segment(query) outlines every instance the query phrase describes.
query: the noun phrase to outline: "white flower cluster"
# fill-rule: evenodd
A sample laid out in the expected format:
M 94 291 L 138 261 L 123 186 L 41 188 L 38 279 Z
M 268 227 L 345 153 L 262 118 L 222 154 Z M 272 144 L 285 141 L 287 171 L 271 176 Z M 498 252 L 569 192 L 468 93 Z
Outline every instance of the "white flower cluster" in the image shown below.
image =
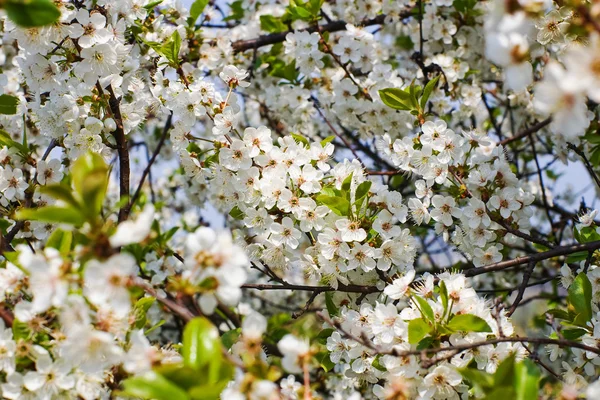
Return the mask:
M 224 212 L 229 212 L 234 208 L 242 214 L 237 217 L 255 234 L 249 249 L 253 260 L 277 271 L 285 270 L 291 265 L 297 265 L 303 273 L 312 276 L 314 281 L 323 281 L 337 287 L 338 282 L 347 285 L 350 281 L 365 280 L 367 275 L 376 278 L 375 269 L 393 274 L 411 269 L 417 245 L 407 229 L 399 226 L 407 220 L 407 209 L 400 194 L 367 180 L 358 161 L 340 163 L 331 168 L 328 162 L 335 147 L 330 143 L 320 142 L 305 143 L 288 136 L 273 144 L 268 128 L 246 128 L 241 139 L 232 139 L 230 143 L 222 143 L 219 152 L 219 162 L 207 184 L 212 202 Z
M 528 187 L 521 184 L 512 170 L 501 147 L 497 146 L 486 137 L 474 131 L 457 134 L 448 128 L 443 120 L 425 122 L 419 135 L 414 138 L 407 137 L 391 142 L 389 136 L 384 136 L 378 146 L 400 170 L 409 172 L 421 178 L 416 183 L 415 197 L 408 200 L 409 213 L 416 224 L 435 222 L 435 231 L 447 240 L 452 236 L 452 240 L 465 255 L 471 259 L 476 267 L 502 261 L 503 240 L 513 244 L 515 238 L 513 232 L 529 233 L 532 210 L 528 206 L 535 200 Z M 491 219 L 496 216 L 512 228 L 506 236 L 497 231 L 508 230 Z
M 500 362 L 511 354 L 517 354 L 518 359 L 525 356 L 525 350 L 521 344 L 502 343 L 496 346 L 488 345 L 461 353 L 451 358 L 447 362 L 428 368 L 422 366 L 417 355 L 397 355 L 417 348 L 416 343 L 410 344 L 409 330 L 410 322 L 422 318 L 425 313 L 422 306 L 412 296 L 422 296 L 433 312 L 434 323 L 442 325 L 453 315 L 471 314 L 483 319 L 491 327 L 491 332 L 452 333 L 438 345 L 444 347 L 485 341 L 489 336 L 512 335 L 514 328 L 505 315 L 493 316 L 487 305 L 468 284 L 464 275 L 444 273 L 436 277 L 427 273 L 413 291 L 410 287 L 415 275 L 413 270 L 405 276 L 394 281 L 383 293 L 387 296 L 373 305 L 364 303 L 358 310 L 341 308 L 339 322 L 342 330 L 375 345 L 384 355 L 373 354 L 373 350 L 365 344 L 350 340 L 335 332 L 327 339 L 327 348 L 331 353 L 331 359 L 347 376 L 374 382 L 385 380 L 385 385 L 378 384 L 374 385 L 374 393 L 380 398 L 386 398 L 386 393 L 392 393 L 395 379 L 403 379 L 415 399 L 457 399 L 468 389 L 458 371 L 475 359 L 478 368 L 494 374 Z M 444 284 L 448 297 L 440 296 L 438 288 Z M 442 352 L 438 357 L 442 357 L 447 354 Z M 396 305 L 400 301 L 403 307 Z

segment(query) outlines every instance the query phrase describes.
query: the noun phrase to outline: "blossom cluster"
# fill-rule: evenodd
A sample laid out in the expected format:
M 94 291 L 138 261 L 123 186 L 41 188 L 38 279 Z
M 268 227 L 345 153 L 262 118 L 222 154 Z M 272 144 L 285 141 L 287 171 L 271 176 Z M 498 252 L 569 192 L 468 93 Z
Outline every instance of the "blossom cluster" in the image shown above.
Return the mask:
M 280 399 L 439 399 L 486 398 L 495 388 L 525 399 L 525 392 L 566 399 L 599 397 L 600 333 L 600 230 L 596 212 L 582 202 L 580 216 L 562 206 L 579 194 L 560 188 L 558 160 L 566 164 L 580 160 L 599 186 L 600 145 L 597 135 L 600 94 L 600 9 L 589 2 L 440 0 L 234 1 L 227 5 L 199 0 L 189 8 L 175 0 L 69 1 L 39 0 L 31 4 L 57 16 L 52 23 L 36 24 L 28 9 L 15 14 L 16 2 L 4 2 L 0 38 L 0 392 L 7 399 L 108 398 L 120 393 L 139 398 L 173 398 Z M 538 385 L 540 373 L 547 373 L 543 390 Z

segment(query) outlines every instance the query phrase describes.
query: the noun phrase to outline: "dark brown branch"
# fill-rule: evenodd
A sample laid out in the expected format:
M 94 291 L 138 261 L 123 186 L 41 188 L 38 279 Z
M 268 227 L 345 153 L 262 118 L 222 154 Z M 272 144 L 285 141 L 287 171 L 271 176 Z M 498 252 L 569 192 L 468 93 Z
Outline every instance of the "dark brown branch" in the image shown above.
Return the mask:
M 260 36 L 254 39 L 236 41 L 232 43 L 233 52 L 242 52 L 265 46 L 283 42 L 288 34 L 295 31 L 291 30 L 269 34 Z M 321 25 L 314 25 L 301 31 L 325 33 L 326 32 L 334 32 L 346 30 L 347 22 L 340 20 Z M 361 21 L 358 25 L 363 27 L 382 24 L 387 16 L 384 15 L 380 15 L 372 19 L 368 19 Z M 399 16 L 403 19 L 411 16 L 410 11 L 406 11 Z
M 600 188 L 600 179 L 597 174 L 594 170 L 593 167 L 587 157 L 583 151 L 579 149 L 571 143 L 568 143 L 568 148 L 574 151 L 578 156 L 582 158 L 584 164 L 590 175 L 593 179 L 598 188 Z
M 548 251 L 538 253 L 533 255 L 525 256 L 480 267 L 467 270 L 464 271 L 465 276 L 470 277 L 490 272 L 493 272 L 507 269 L 532 262 L 537 262 L 551 258 L 570 254 L 582 251 L 588 251 L 600 249 L 600 241 L 596 241 L 587 243 L 556 247 Z
M 537 168 L 538 178 L 540 183 L 542 194 L 542 200 L 544 204 L 544 208 L 551 227 L 554 234 L 555 230 L 554 223 L 551 215 L 547 198 L 546 191 L 543 178 L 542 170 L 539 163 L 537 152 L 535 146 L 534 135 L 530 135 L 529 138 L 533 156 Z
M 561 347 L 566 347 L 577 348 L 597 354 L 600 354 L 600 348 L 588 346 L 582 343 L 578 342 L 561 339 L 540 338 L 518 337 L 505 337 L 470 343 L 460 344 L 449 347 L 441 347 L 428 349 L 400 351 L 393 349 L 389 351 L 381 349 L 376 345 L 372 343 L 364 333 L 359 336 L 354 335 L 342 329 L 339 323 L 333 320 L 320 312 L 317 312 L 317 316 L 337 329 L 343 336 L 356 342 L 372 350 L 378 354 L 385 354 L 400 357 L 405 357 L 413 355 L 421 356 L 422 361 L 429 354 L 435 354 L 445 352 L 449 352 L 449 354 L 441 357 L 437 357 L 426 361 L 427 367 L 439 362 L 449 359 L 462 352 L 483 346 L 509 342 L 512 343 L 552 344 Z
M 142 288 L 145 292 L 154 297 L 154 298 L 176 314 L 183 320 L 187 322 L 193 318 L 194 318 L 194 314 L 191 313 L 190 310 L 165 296 L 158 293 L 157 290 L 141 278 L 138 278 L 132 283 L 136 286 Z
M 128 201 L 119 209 L 118 221 L 120 222 L 127 219 L 129 212 L 129 202 L 130 168 L 128 144 L 124 132 L 122 116 L 120 110 L 120 102 L 117 98 L 113 90 L 111 84 L 105 88 L 109 93 L 108 103 L 111 114 L 116 123 L 117 127 L 112 134 L 116 142 L 119 161 L 119 172 L 120 194 L 121 200 L 126 199 Z M 104 97 L 104 91 L 98 80 L 95 85 L 100 97 Z
M 375 286 L 346 285 L 340 284 L 337 289 L 327 286 L 320 286 L 298 285 L 284 283 L 282 284 L 247 284 L 241 285 L 242 289 L 270 290 L 291 290 L 310 291 L 325 292 L 334 291 L 354 293 L 364 293 L 368 294 L 382 291 Z
M 515 141 L 517 141 L 527 136 L 540 130 L 551 123 L 551 117 L 544 120 L 535 124 L 521 132 L 516 134 L 509 138 L 500 141 L 497 145 L 506 145 Z
M 522 282 L 520 286 L 516 297 L 507 314 L 509 318 L 516 310 L 520 303 L 523 298 L 524 293 L 526 289 L 530 278 L 532 274 L 535 267 L 536 263 L 535 261 L 531 261 L 528 266 L 524 273 Z
M 142 187 L 144 183 L 146 178 L 149 174 L 152 166 L 160 152 L 165 142 L 169 130 L 171 126 L 172 120 L 172 112 L 168 118 L 163 129 L 162 135 L 153 154 L 148 163 L 142 174 L 140 181 L 134 194 L 129 202 L 125 207 L 125 211 L 127 216 L 140 195 Z
M 117 150 L 119 157 L 119 176 L 120 196 L 121 200 L 126 199 L 127 202 L 120 208 L 118 218 L 119 222 L 126 220 L 129 214 L 129 209 L 128 205 L 129 201 L 130 179 L 130 165 L 127 139 L 124 133 L 123 121 L 118 100 L 113 90 L 111 84 L 107 88 L 110 95 L 109 106 L 113 115 L 114 115 L 117 127 L 113 134 L 117 144 Z
M 490 218 L 508 232 L 514 235 L 530 242 L 539 244 L 544 246 L 548 248 L 553 248 L 555 245 L 544 239 L 534 237 L 528 234 L 513 228 L 506 222 L 500 217 L 494 216 L 493 214 L 489 213 Z

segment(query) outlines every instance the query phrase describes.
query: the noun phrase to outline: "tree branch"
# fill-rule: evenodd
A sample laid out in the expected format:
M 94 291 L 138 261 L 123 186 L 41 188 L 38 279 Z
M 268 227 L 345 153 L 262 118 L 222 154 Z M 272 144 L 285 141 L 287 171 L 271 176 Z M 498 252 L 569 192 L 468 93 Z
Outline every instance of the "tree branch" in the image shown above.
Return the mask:
M 287 31 L 262 35 L 254 39 L 244 40 L 240 40 L 232 43 L 233 52 L 242 52 L 265 46 L 283 42 L 288 34 L 294 32 L 294 30 L 289 30 Z M 310 33 L 315 32 L 323 33 L 326 32 L 334 32 L 346 30 L 347 21 L 339 20 L 322 25 L 315 25 L 299 31 L 305 31 Z M 386 17 L 385 15 L 380 15 L 372 19 L 366 19 L 357 24 L 364 27 L 383 24 Z M 406 11 L 399 16 L 403 19 L 411 16 L 411 11 Z
M 144 183 L 146 178 L 149 174 L 152 166 L 161 150 L 163 146 L 171 126 L 172 120 L 172 112 L 168 117 L 163 130 L 162 135 L 152 156 L 143 172 L 139 183 L 135 192 L 131 199 L 125 207 L 125 211 L 128 216 L 131 209 L 140 195 L 142 187 Z

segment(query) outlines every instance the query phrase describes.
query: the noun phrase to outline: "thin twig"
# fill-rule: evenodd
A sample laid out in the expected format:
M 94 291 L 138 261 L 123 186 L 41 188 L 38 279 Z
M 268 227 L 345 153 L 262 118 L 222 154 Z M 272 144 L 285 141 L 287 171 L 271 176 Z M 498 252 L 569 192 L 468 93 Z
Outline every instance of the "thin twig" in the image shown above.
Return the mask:
M 163 130 L 163 132 L 158 144 L 148 164 L 144 170 L 137 188 L 126 207 L 126 212 L 128 216 L 131 209 L 140 195 L 142 187 L 146 178 L 150 172 L 152 166 L 160 152 L 165 142 L 169 130 L 171 126 L 172 120 L 172 112 L 168 117 Z

